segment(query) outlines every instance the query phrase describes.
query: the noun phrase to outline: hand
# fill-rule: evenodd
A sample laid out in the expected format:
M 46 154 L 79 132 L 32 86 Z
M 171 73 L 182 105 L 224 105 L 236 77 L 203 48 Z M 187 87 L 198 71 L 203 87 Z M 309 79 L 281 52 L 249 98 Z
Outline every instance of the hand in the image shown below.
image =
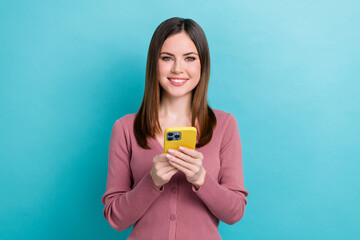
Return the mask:
M 159 189 L 165 184 L 170 181 L 173 175 L 177 173 L 179 169 L 177 169 L 170 164 L 167 159 L 165 153 L 161 153 L 163 154 L 156 155 L 153 159 L 153 167 L 150 172 L 153 181 L 155 186 Z
M 170 164 L 179 170 L 183 172 L 186 176 L 187 181 L 193 184 L 197 189 L 203 185 L 205 178 L 206 172 L 202 165 L 203 161 L 203 153 L 184 147 L 180 147 L 179 150 L 173 149 L 169 149 L 169 154 L 165 156 L 169 159 Z

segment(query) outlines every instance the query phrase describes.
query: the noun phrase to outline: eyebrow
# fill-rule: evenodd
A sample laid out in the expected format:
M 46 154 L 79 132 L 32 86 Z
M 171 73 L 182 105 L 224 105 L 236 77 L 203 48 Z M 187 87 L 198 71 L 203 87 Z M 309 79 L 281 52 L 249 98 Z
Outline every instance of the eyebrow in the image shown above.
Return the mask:
M 183 56 L 189 55 L 192 54 L 199 55 L 197 53 L 193 52 L 187 52 L 189 53 L 185 53 Z M 167 54 L 173 56 L 175 55 L 168 52 L 161 52 L 160 55 L 163 54 Z

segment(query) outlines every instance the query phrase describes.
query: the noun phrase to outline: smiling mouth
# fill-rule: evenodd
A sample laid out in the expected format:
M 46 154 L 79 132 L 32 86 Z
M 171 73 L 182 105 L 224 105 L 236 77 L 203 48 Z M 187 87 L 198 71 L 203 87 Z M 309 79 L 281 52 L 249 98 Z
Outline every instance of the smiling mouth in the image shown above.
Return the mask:
M 168 78 L 169 80 L 173 82 L 180 83 L 187 81 L 189 79 L 181 78 Z
M 169 81 L 170 79 L 171 84 L 175 86 L 183 86 L 181 85 L 185 84 L 186 80 L 187 81 L 189 80 L 187 79 L 180 78 L 182 79 L 176 78 L 168 78 Z

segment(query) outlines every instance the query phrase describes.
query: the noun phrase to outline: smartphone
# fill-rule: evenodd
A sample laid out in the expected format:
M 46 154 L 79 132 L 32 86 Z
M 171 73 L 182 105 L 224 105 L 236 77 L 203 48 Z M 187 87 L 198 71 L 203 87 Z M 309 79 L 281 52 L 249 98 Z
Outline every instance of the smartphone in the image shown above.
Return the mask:
M 168 153 L 168 149 L 178 149 L 180 145 L 181 146 L 186 147 L 191 149 L 195 149 L 196 143 L 196 141 L 197 131 L 195 127 L 170 127 L 172 128 L 167 128 L 165 129 L 164 138 L 164 153 Z

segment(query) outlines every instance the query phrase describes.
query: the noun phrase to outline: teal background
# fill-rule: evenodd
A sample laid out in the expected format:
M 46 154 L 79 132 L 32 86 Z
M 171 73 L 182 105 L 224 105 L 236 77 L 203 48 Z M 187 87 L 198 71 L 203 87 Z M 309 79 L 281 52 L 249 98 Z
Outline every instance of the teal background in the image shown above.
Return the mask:
M 100 1 L 0 0 L 0 239 L 126 239 L 131 229 L 121 232 L 114 231 L 103 217 L 101 197 L 105 191 L 108 147 L 113 123 L 124 114 L 136 112 L 142 99 L 148 45 L 155 29 L 165 19 L 176 16 L 195 19 L 206 32 L 210 48 L 212 65 L 208 99 L 211 107 L 230 112 L 237 118 L 242 142 L 245 186 L 250 192 L 245 214 L 242 220 L 234 225 L 220 224 L 220 234 L 224 240 L 237 239 L 355 239 L 359 237 L 360 213 L 359 145 L 360 35 L 360 1 L 268 1 L 264 0 L 252 1 L 126 1 L 104 0 Z

